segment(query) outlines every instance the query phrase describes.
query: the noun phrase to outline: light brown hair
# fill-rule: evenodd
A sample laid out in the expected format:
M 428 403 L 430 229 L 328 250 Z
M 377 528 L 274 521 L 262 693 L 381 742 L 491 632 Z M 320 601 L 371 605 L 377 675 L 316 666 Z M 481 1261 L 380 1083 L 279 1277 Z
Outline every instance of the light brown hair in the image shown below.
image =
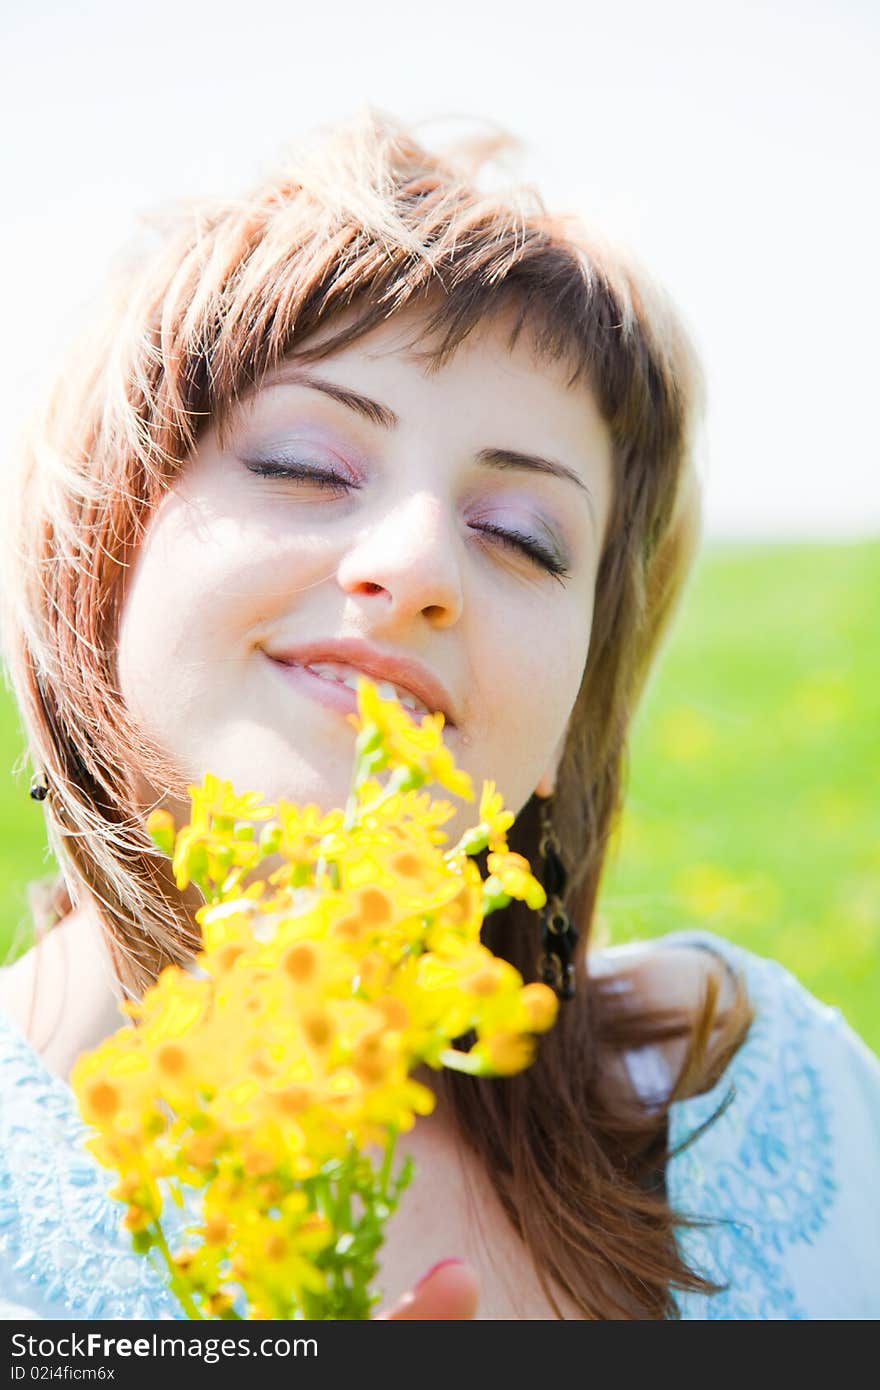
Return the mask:
M 709 1289 L 683 1262 L 674 1235 L 686 1215 L 668 1211 L 663 1188 L 667 1119 L 602 1086 L 608 1056 L 617 1048 L 689 1032 L 692 1038 L 675 1097 L 712 1085 L 748 1025 L 742 992 L 717 1033 L 713 988 L 697 1018 L 625 1010 L 587 969 L 587 951 L 609 839 L 620 812 L 631 722 L 686 582 L 699 537 L 700 504 L 692 444 L 702 393 L 699 367 L 686 333 L 668 301 L 639 268 L 572 217 L 550 215 L 534 188 L 480 189 L 479 172 L 510 142 L 505 136 L 430 151 L 394 118 L 369 110 L 293 150 L 280 172 L 242 199 L 186 205 L 168 214 L 116 273 L 90 337 L 79 342 L 31 435 L 12 488 L 2 596 L 6 667 L 27 735 L 26 756 L 48 775 L 47 829 L 62 871 L 55 893 L 58 914 L 88 897 L 100 914 L 117 974 L 129 993 L 139 995 L 166 963 L 186 961 L 198 944 L 193 901 L 182 901 L 145 833 L 133 774 L 188 800 L 179 773 L 131 720 L 119 693 L 115 643 L 127 573 L 153 509 L 184 464 L 207 420 L 222 424 L 234 402 L 293 350 L 309 361 L 354 341 L 407 304 L 429 303 L 426 360 L 442 366 L 474 326 L 502 308 L 517 308 L 513 337 L 528 332 L 540 360 L 566 362 L 594 394 L 614 442 L 613 500 L 598 574 L 589 654 L 551 807 L 570 877 L 566 903 L 579 931 L 579 990 L 524 1075 L 485 1084 L 449 1072 L 437 1080 L 469 1144 L 478 1152 L 552 1299 L 561 1288 L 588 1317 L 675 1316 L 674 1289 Z M 534 980 L 538 959 L 536 918 L 516 904 L 487 922 L 487 942 Z M 533 796 L 512 828 L 511 846 L 538 864 L 538 806 Z M 354 319 L 310 352 L 307 339 L 351 309 Z

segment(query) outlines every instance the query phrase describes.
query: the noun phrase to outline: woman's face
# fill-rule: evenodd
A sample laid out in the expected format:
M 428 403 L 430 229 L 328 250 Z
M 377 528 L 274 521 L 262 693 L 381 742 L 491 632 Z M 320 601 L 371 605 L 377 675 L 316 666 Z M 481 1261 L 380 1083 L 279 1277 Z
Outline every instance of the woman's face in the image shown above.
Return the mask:
M 586 387 L 566 388 L 567 366 L 538 366 L 524 337 L 510 352 L 508 315 L 481 324 L 443 369 L 431 373 L 413 354 L 425 310 L 406 309 L 346 349 L 302 368 L 291 358 L 237 411 L 224 448 L 211 428 L 152 517 L 129 582 L 119 633 L 119 679 L 128 710 L 193 782 L 211 770 L 240 790 L 328 808 L 344 804 L 350 785 L 356 732 L 345 716 L 356 696 L 337 680 L 359 668 L 390 679 L 448 715 L 444 736 L 459 766 L 471 774 L 478 796 L 483 778 L 494 778 L 510 809 L 518 813 L 534 791 L 549 794 L 587 659 L 596 575 L 611 498 L 611 452 L 608 432 Z M 453 840 L 474 818 L 475 804 L 461 803 L 447 829 Z M 165 799 L 183 821 L 190 812 Z

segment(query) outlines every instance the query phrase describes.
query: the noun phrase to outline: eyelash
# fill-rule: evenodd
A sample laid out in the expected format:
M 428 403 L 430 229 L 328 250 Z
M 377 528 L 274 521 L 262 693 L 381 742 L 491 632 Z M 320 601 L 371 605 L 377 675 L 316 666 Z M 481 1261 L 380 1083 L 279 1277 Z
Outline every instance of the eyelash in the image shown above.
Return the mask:
M 504 544 L 520 553 L 523 553 L 561 582 L 571 571 L 553 553 L 533 538 L 517 531 L 505 529 L 489 524 L 475 529 L 481 533 L 494 536 Z M 358 486 L 335 474 L 318 471 L 298 463 L 251 462 L 244 464 L 248 471 L 258 476 L 278 478 L 310 482 L 324 489 L 338 492 Z
M 495 536 L 505 544 L 519 552 L 526 554 L 554 577 L 561 580 L 570 573 L 569 569 L 550 551 L 532 538 L 519 532 L 500 528 L 491 524 L 487 524 L 477 529 L 482 533 Z

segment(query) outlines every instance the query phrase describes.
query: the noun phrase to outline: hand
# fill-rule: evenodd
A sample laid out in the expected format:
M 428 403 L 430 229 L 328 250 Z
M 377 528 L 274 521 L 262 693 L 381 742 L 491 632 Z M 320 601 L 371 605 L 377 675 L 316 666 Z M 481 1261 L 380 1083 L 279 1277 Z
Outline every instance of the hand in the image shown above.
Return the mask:
M 376 1315 L 379 1320 L 462 1320 L 475 1318 L 479 1295 L 479 1286 L 473 1270 L 461 1260 L 445 1260 L 432 1267 L 413 1289 L 403 1296 L 390 1311 Z

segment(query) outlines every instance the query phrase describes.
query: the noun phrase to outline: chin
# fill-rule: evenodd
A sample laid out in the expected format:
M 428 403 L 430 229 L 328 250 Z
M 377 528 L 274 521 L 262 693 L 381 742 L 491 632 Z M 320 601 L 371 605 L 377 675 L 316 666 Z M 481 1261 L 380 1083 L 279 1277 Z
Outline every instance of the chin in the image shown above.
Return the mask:
M 276 765 L 263 776 L 250 768 L 246 787 L 243 779 L 241 784 L 242 790 L 253 790 L 259 792 L 264 802 L 275 804 L 282 801 L 299 805 L 317 804 L 324 813 L 336 807 L 344 807 L 351 789 L 351 767 L 346 767 L 344 776 L 321 775 L 310 769 L 308 775 L 304 775 L 301 768 L 287 775 Z

